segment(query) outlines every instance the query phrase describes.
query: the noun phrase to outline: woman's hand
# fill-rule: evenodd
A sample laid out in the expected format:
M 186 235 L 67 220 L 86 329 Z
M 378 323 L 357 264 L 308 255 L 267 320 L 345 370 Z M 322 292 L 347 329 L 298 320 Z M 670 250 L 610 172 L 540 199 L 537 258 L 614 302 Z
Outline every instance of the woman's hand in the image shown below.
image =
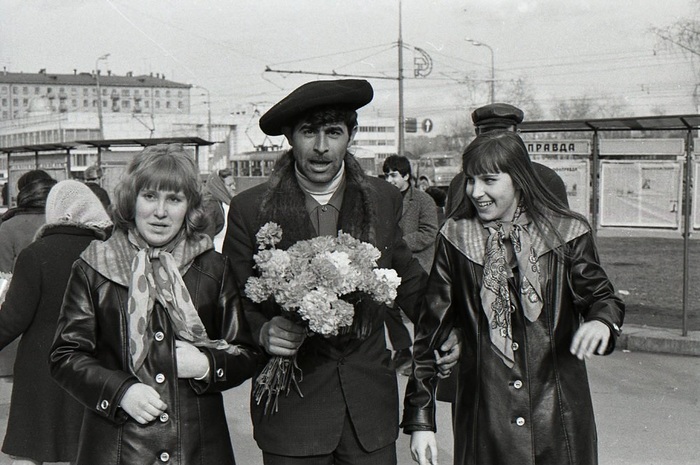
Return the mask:
M 450 376 L 452 368 L 457 364 L 461 353 L 461 342 L 459 330 L 452 329 L 449 334 L 447 339 L 440 347 L 440 349 L 435 351 L 435 355 L 439 378 L 445 378 Z
M 152 421 L 161 415 L 167 409 L 167 405 L 162 401 L 157 391 L 152 387 L 142 383 L 136 383 L 127 389 L 120 403 L 120 407 L 137 422 L 141 424 L 146 424 Z
M 187 379 L 192 378 L 202 379 L 208 374 L 210 369 L 209 360 L 206 355 L 199 350 L 196 346 L 186 341 L 176 340 L 176 352 L 177 370 L 178 378 L 183 378 Z
M 583 323 L 574 335 L 570 348 L 570 352 L 576 356 L 581 360 L 588 358 L 595 353 L 600 355 L 604 355 L 609 343 L 611 332 L 609 327 L 604 323 L 598 320 L 592 320 Z
M 416 431 L 411 433 L 410 447 L 413 460 L 421 465 L 438 465 L 438 454 L 435 433 L 431 431 Z
M 268 322 L 263 325 L 260 334 L 260 343 L 270 355 L 289 357 L 295 355 L 306 337 L 306 329 L 282 316 L 275 316 Z

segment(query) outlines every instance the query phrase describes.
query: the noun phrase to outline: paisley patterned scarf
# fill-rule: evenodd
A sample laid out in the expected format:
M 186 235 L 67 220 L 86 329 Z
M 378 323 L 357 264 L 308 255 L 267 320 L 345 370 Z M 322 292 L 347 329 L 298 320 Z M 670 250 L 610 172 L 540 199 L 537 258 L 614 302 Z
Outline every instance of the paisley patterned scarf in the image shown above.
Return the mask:
M 543 307 L 539 276 L 540 270 L 538 255 L 533 245 L 529 229 L 530 221 L 525 212 L 518 208 L 512 222 L 497 221 L 484 224 L 489 232 L 486 247 L 483 282 L 480 294 L 483 308 L 486 314 L 489 324 L 491 342 L 496 352 L 508 367 L 513 367 L 514 361 L 511 316 L 517 307 L 511 301 L 508 283 L 508 278 L 513 276 L 509 257 L 515 256 L 520 280 L 520 299 L 525 317 L 532 322 L 537 320 Z

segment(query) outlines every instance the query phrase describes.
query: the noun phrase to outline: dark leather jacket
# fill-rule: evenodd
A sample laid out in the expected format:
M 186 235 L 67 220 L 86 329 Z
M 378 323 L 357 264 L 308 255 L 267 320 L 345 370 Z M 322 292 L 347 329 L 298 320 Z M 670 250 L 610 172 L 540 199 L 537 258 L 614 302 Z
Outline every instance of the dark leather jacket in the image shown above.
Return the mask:
M 512 315 L 515 365 L 509 369 L 491 347 L 487 320 L 481 305 L 480 294 L 484 267 L 468 258 L 457 244 L 465 231 L 449 219 L 437 240 L 435 262 L 428 284 L 414 343 L 415 369 L 407 387 L 402 425 L 405 431 L 435 430 L 435 376 L 434 351 L 444 340 L 452 327 L 460 328 L 464 337 L 459 372 L 450 375 L 457 378 L 454 433 L 461 441 L 455 441 L 455 463 L 475 465 L 552 463 L 561 464 L 597 464 L 597 438 L 585 363 L 570 353 L 569 349 L 573 335 L 583 321 L 600 320 L 610 327 L 613 336 L 606 352 L 611 353 L 624 316 L 624 305 L 618 297 L 600 264 L 590 231 L 567 242 L 568 256 L 562 261 L 550 250 L 539 257 L 544 307 L 536 322 L 526 321 L 519 303 L 518 287 L 511 278 L 511 301 L 519 306 Z
M 233 453 L 225 416 L 221 392 L 242 383 L 254 373 L 258 355 L 251 341 L 248 327 L 240 307 L 240 297 L 227 260 L 222 255 L 210 250 L 197 257 L 183 278 L 210 339 L 224 339 L 240 349 L 235 353 L 205 348 L 201 349 L 209 359 L 211 371 L 209 377 L 203 381 L 178 379 L 175 355 L 175 335 L 166 313 L 159 303 L 155 304 L 148 331 L 151 341 L 144 367 L 148 378 L 141 380 L 157 390 L 168 407 L 164 415 L 143 427 L 131 418 L 118 406 L 126 390 L 139 380 L 130 372 L 126 313 L 128 289 L 105 278 L 81 259 L 74 264 L 66 292 L 50 359 L 51 372 L 56 381 L 87 407 L 84 419 L 77 463 L 86 465 L 103 464 L 126 465 L 159 463 L 182 464 L 207 463 L 234 464 Z

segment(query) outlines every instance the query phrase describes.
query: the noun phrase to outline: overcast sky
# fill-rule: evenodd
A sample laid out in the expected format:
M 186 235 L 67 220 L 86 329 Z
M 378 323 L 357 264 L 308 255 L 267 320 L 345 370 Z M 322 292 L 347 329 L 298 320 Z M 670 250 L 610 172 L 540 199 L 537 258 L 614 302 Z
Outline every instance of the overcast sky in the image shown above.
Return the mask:
M 399 0 L 0 0 L 0 65 L 8 71 L 65 73 L 93 71 L 98 57 L 110 52 L 109 60 L 100 63 L 101 69 L 122 75 L 131 70 L 134 74 L 161 73 L 171 80 L 203 86 L 210 91 L 214 112 L 224 115 L 247 103 L 268 104 L 278 100 L 303 82 L 326 77 L 304 74 L 264 73 L 266 66 L 276 70 L 396 77 L 398 68 Z M 499 87 L 522 77 L 546 113 L 557 100 L 587 96 L 623 99 L 632 116 L 648 115 L 656 106 L 669 114 L 696 113 L 692 98 L 696 81 L 689 56 L 660 47 L 650 28 L 667 26 L 683 18 L 696 17 L 697 0 L 402 0 L 406 116 L 429 117 L 463 109 L 468 98 L 478 104 L 487 102 L 491 55 L 487 49 L 464 41 L 468 37 L 489 45 L 494 51 L 497 100 Z M 393 118 L 397 113 L 397 80 L 369 78 L 376 90 L 375 100 L 366 111 Z M 413 79 L 413 60 L 422 56 L 416 47 L 432 58 L 432 72 L 425 78 Z M 194 90 L 193 111 L 206 111 L 206 105 Z

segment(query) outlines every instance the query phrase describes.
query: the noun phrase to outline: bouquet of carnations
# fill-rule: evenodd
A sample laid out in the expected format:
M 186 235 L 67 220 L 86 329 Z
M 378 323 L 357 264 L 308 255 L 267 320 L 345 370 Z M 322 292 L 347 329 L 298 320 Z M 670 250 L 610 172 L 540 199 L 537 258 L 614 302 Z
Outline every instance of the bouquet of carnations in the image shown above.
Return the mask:
M 258 303 L 271 299 L 285 311 L 291 320 L 305 324 L 309 335 L 335 336 L 350 328 L 353 322 L 354 306 L 346 300 L 351 295 L 363 294 L 377 302 L 390 305 L 396 297 L 396 292 L 401 280 L 395 270 L 378 268 L 377 261 L 381 255 L 378 249 L 371 244 L 359 240 L 341 231 L 337 237 L 323 236 L 297 242 L 286 250 L 275 249 L 282 236 L 282 228 L 274 222 L 263 225 L 256 235 L 258 253 L 253 256 L 259 276 L 249 277 L 244 292 L 253 301 Z M 294 357 L 282 357 L 276 356 L 271 358 L 255 382 L 254 391 L 255 399 L 258 404 L 267 396 L 265 411 L 269 411 L 271 407 L 277 412 L 279 393 L 288 394 L 292 385 L 303 396 L 299 387 L 302 375 Z
M 12 274 L 4 272 L 0 272 L 0 305 L 4 302 L 7 291 L 9 287 L 12 276 Z

